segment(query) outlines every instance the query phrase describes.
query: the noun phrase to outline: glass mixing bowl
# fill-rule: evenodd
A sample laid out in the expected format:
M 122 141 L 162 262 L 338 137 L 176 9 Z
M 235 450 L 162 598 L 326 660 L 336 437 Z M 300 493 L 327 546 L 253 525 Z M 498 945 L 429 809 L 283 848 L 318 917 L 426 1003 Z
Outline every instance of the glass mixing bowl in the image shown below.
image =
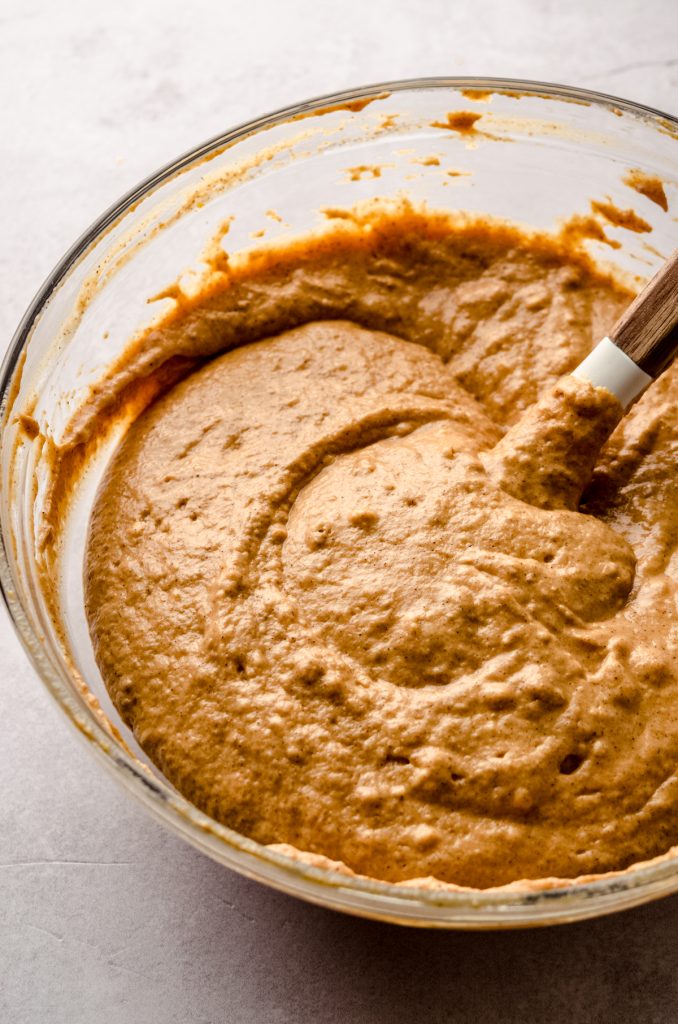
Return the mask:
M 350 877 L 306 865 L 267 849 L 208 818 L 172 788 L 134 742 L 108 698 L 93 657 L 83 606 L 82 566 L 86 526 L 96 487 L 124 424 L 96 451 L 60 526 L 59 568 L 49 594 L 41 574 L 40 509 L 50 485 L 47 453 L 67 439 L 82 400 L 135 334 L 170 300 L 147 301 L 199 262 L 204 243 L 230 217 L 229 251 L 252 247 L 252 237 L 265 228 L 266 241 L 307 231 L 322 222 L 322 208 L 349 206 L 364 198 L 406 196 L 435 208 L 483 213 L 547 230 L 575 214 L 589 216 L 591 199 L 635 210 L 653 230 L 638 232 L 607 222 L 606 241 L 591 239 L 590 251 L 596 259 L 635 279 L 647 278 L 678 244 L 675 197 L 678 174 L 678 120 L 617 98 L 558 86 L 502 80 L 432 79 L 378 85 L 313 100 L 240 126 L 186 154 L 147 180 L 104 214 L 63 257 L 27 311 L 6 354 L 1 375 L 3 430 L 0 450 L 2 543 L 0 577 L 10 615 L 37 672 L 68 718 L 100 760 L 162 823 L 225 866 L 306 900 L 359 915 L 422 926 L 469 928 L 516 927 L 576 920 L 617 910 L 678 890 L 678 853 L 611 875 L 542 890 L 432 891 Z M 669 210 L 624 182 L 631 169 L 662 179 L 669 201 Z M 483 116 L 455 119 L 448 116 L 460 110 Z M 350 170 L 378 167 L 378 176 Z

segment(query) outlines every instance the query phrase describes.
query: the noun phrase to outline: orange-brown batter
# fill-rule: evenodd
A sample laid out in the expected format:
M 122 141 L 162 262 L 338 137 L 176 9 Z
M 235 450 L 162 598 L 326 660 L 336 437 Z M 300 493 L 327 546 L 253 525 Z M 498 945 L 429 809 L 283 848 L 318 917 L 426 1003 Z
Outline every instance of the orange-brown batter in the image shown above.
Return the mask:
M 114 701 L 144 748 L 175 786 L 214 817 L 254 838 L 341 862 L 356 872 L 395 882 L 424 876 L 479 888 L 548 876 L 570 877 L 621 868 L 678 843 L 678 667 L 676 663 L 676 451 L 678 374 L 669 370 L 616 428 L 579 503 L 600 445 L 622 415 L 610 393 L 560 375 L 573 368 L 613 323 L 630 296 L 564 243 L 481 222 L 462 222 L 405 211 L 345 227 L 229 272 L 145 338 L 145 358 L 221 354 L 178 383 L 135 422 L 107 472 L 93 513 L 86 566 L 87 609 L 98 662 Z

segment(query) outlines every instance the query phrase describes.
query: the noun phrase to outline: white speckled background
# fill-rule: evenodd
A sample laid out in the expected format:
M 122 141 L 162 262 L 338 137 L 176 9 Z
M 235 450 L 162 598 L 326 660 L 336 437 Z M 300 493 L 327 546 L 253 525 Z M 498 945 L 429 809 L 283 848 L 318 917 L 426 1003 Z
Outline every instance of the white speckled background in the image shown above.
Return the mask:
M 8 1024 L 327 1024 L 431 1022 L 621 1024 L 678 1022 L 678 897 L 597 922 L 535 932 L 495 934 L 423 933 L 359 921 L 306 906 L 250 883 L 213 864 L 156 825 L 109 778 L 78 741 L 28 665 L 4 612 L 0 612 L 0 1019 Z M 675 113 L 678 108 L 678 9 L 672 0 L 573 0 L 349 0 L 333 5 L 319 0 L 118 0 L 112 2 L 4 0 L 0 9 L 0 345 L 4 349 L 31 295 L 69 244 L 111 202 L 155 168 L 202 140 L 255 115 L 313 95 L 389 78 L 442 74 L 515 76 L 563 82 L 612 92 Z

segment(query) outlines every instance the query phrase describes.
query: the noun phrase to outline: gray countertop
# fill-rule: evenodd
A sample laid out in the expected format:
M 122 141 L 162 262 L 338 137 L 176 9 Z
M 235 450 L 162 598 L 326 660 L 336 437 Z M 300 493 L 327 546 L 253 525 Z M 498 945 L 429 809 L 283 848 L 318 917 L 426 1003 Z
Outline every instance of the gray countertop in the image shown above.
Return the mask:
M 10 1024 L 217 1024 L 303 1024 L 307 1022 L 575 1022 L 678 1022 L 678 897 L 596 922 L 531 932 L 479 934 L 421 932 L 361 921 L 307 906 L 235 876 L 169 835 L 124 794 L 84 749 L 28 665 L 5 614 L 0 612 L 0 1018 Z M 558 4 L 545 0 L 373 0 L 330 5 L 318 0 L 238 0 L 90 3 L 5 0 L 0 15 L 2 166 L 0 189 L 0 344 L 4 347 L 33 292 L 69 244 L 110 202 L 174 155 L 248 117 L 317 94 L 372 81 L 429 74 L 489 74 L 557 81 L 599 89 L 675 112 L 678 106 L 678 20 L 672 0 L 604 0 Z

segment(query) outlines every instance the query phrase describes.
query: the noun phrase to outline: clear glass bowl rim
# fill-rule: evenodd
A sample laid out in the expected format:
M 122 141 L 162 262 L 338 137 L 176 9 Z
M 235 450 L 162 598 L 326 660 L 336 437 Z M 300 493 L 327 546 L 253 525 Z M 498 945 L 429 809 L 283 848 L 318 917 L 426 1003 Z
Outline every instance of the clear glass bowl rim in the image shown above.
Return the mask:
M 152 780 L 92 716 L 85 719 L 79 706 L 43 652 L 41 638 L 32 627 L 7 552 L 10 542 L 0 521 L 0 591 L 17 634 L 37 674 L 77 732 L 124 787 L 134 793 L 158 819 L 208 855 L 236 871 L 311 902 L 365 916 L 430 926 L 478 928 L 534 925 L 581 919 L 635 905 L 678 890 L 678 855 L 589 882 L 581 882 L 541 891 L 514 890 L 474 891 L 427 890 L 342 874 L 294 861 L 215 822 L 159 780 Z M 106 210 L 73 244 L 47 277 L 23 315 L 0 366 L 0 424 L 4 420 L 18 365 L 37 319 L 57 287 L 110 226 L 155 189 L 182 170 L 251 136 L 303 114 L 388 93 L 436 89 L 494 91 L 506 90 L 620 110 L 678 130 L 678 118 L 648 106 L 605 93 L 547 82 L 491 77 L 447 77 L 439 76 L 382 82 L 316 97 L 237 125 L 185 153 L 146 178 Z M 245 855 L 246 863 L 239 863 L 226 853 L 227 849 Z M 556 905 L 562 901 L 569 905 L 559 913 Z M 614 905 L 614 897 L 621 897 L 619 907 Z M 345 899 L 352 892 L 358 901 Z

